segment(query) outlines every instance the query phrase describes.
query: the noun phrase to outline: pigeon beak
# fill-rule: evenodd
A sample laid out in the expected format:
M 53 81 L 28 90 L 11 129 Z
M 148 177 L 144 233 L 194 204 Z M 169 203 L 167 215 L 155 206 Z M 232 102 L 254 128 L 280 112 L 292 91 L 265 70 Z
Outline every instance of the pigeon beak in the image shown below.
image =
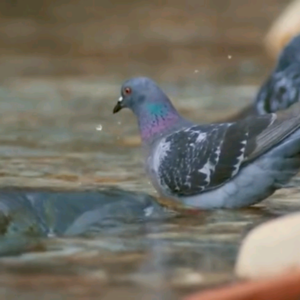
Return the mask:
M 121 96 L 118 101 L 113 110 L 113 114 L 114 114 L 120 111 L 123 107 L 121 104 L 123 100 L 123 99 Z

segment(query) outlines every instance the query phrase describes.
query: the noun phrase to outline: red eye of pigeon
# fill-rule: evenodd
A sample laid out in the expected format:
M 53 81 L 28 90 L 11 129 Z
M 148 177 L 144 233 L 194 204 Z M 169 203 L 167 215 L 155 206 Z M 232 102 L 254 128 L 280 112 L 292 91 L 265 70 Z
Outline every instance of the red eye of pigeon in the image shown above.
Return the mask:
M 127 95 L 131 94 L 131 88 L 127 87 L 124 89 L 124 94 Z

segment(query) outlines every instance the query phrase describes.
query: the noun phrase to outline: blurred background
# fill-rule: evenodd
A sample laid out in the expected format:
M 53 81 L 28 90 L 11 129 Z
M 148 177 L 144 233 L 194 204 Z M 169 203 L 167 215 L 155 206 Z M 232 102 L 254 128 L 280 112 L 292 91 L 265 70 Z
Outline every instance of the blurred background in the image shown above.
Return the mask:
M 5 79 L 10 76 L 94 75 L 122 79 L 138 74 L 152 75 L 157 79 L 169 81 L 179 81 L 195 77 L 193 73 L 196 68 L 199 72 L 197 79 L 204 72 L 205 78 L 218 74 L 223 77 L 242 72 L 258 74 L 262 78 L 265 74 L 260 70 L 271 66 L 272 60 L 267 56 L 263 46 L 263 40 L 273 21 L 280 14 L 287 4 L 286 0 L 200 0 L 174 1 L 116 0 L 112 1 L 104 0 L 1 0 L 0 5 L 0 67 L 0 79 Z

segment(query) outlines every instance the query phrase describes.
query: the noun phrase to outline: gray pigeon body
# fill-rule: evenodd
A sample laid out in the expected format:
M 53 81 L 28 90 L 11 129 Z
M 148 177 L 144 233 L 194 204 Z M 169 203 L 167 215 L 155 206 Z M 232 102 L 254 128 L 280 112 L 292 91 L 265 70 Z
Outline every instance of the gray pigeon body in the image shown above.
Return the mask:
M 296 35 L 284 48 L 279 56 L 277 63 L 274 69 L 259 89 L 253 103 L 252 103 L 226 120 L 227 121 L 235 121 L 251 115 L 260 115 L 286 109 L 300 100 L 300 35 Z
M 274 112 L 286 109 L 295 103 L 300 101 L 300 62 L 296 61 L 286 68 L 282 70 L 274 72 L 267 80 L 263 85 L 259 91 L 255 101 L 256 109 L 258 114 L 262 114 Z M 299 53 L 300 51 L 300 44 L 299 46 Z
M 271 74 L 259 90 L 256 97 L 255 102 L 256 110 L 258 114 L 262 114 L 274 112 L 281 110 L 286 109 L 296 102 L 300 101 L 300 35 L 296 35 L 284 48 L 279 56 L 277 64 Z
M 287 111 L 251 117 L 235 122 L 212 124 L 195 124 L 181 117 L 163 91 L 150 79 L 141 77 L 131 79 L 123 84 L 120 98 L 114 109 L 116 113 L 124 107 L 128 107 L 133 111 L 137 118 L 145 155 L 145 163 L 146 171 L 151 181 L 161 196 L 173 199 L 188 207 L 204 209 L 225 208 L 236 208 L 252 205 L 270 196 L 278 189 L 286 186 L 292 177 L 300 170 L 300 104 L 296 104 Z

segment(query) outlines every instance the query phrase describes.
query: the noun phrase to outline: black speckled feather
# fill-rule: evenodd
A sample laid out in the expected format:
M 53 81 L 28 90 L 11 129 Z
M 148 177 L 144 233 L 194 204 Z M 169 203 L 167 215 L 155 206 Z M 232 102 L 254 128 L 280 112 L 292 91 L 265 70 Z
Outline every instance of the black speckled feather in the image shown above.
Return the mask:
M 273 112 L 287 108 L 300 100 L 300 62 L 295 62 L 282 71 L 276 72 L 270 76 L 268 80 L 264 84 L 259 91 L 256 98 L 256 104 L 257 110 L 259 114 L 263 114 Z

